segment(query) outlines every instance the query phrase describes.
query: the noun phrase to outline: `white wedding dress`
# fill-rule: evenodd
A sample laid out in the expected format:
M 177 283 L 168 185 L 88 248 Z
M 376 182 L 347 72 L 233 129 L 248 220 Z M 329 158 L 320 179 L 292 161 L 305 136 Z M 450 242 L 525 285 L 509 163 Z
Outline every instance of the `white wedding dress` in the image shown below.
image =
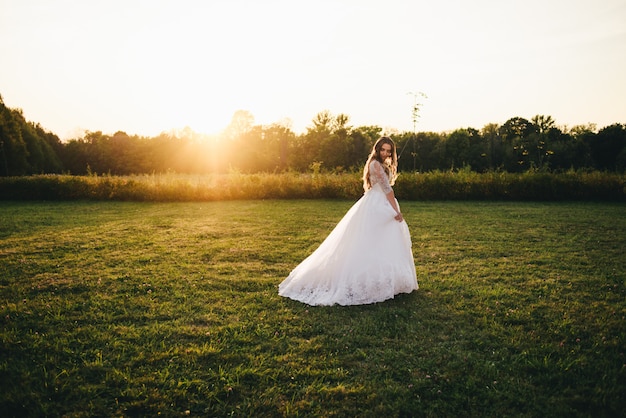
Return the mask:
M 372 186 L 350 209 L 329 235 L 315 251 L 297 266 L 279 286 L 279 295 L 311 305 L 355 305 L 375 303 L 390 299 L 400 293 L 409 293 L 418 288 L 410 235 L 406 221 L 399 222 L 394 219 L 396 213 L 387 199 L 386 194 L 392 190 L 387 175 L 380 163 L 375 160 L 370 163 L 370 180 Z

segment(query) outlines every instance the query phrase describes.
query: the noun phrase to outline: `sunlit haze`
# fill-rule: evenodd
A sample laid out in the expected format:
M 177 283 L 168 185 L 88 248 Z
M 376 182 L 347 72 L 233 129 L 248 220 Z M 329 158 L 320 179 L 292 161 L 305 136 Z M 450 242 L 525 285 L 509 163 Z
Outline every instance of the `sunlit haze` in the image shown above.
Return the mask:
M 111 134 L 117 131 L 147 136 L 188 126 L 198 133 L 216 133 L 225 128 L 236 110 L 247 110 L 255 117 L 255 124 L 288 123 L 296 133 L 304 132 L 319 111 L 348 114 L 352 126 L 377 125 L 389 130 L 412 131 L 413 93 L 424 92 L 417 130 L 441 132 L 464 127 L 480 128 L 518 116 L 529 119 L 538 114 L 551 115 L 559 127 L 595 123 L 600 127 L 626 121 L 626 0 L 475 0 L 471 1 L 267 0 L 122 0 L 93 1 L 75 0 L 0 0 L 0 92 L 7 107 L 22 109 L 27 120 L 34 121 L 63 138 L 81 137 L 85 130 Z

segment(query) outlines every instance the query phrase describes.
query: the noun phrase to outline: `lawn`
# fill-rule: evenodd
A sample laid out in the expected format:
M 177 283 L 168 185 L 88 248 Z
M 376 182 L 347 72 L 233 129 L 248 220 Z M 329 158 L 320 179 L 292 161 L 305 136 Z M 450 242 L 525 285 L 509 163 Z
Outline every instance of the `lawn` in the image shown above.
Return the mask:
M 0 416 L 163 416 L 508 417 L 549 417 L 623 416 L 626 408 L 626 204 L 599 203 L 401 202 L 411 233 L 420 290 L 383 303 L 350 307 L 311 307 L 277 296 L 278 283 L 305 257 L 316 248 L 352 204 L 349 200 L 259 200 L 182 203 L 86 202 L 0 202 Z

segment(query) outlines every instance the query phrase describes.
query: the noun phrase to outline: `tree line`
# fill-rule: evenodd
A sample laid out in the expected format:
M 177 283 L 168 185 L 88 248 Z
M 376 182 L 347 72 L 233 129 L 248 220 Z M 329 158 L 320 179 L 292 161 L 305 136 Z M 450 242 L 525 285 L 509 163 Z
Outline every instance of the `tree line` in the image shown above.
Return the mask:
M 334 115 L 327 111 L 318 112 L 304 134 L 296 134 L 284 124 L 257 125 L 249 111 L 237 111 L 222 133 L 211 136 L 197 133 L 188 128 L 174 132 L 163 133 L 155 137 L 146 137 L 119 132 L 109 135 L 99 132 L 86 132 L 82 137 L 63 142 L 56 135 L 25 119 L 21 110 L 7 108 L 0 96 L 0 176 L 15 176 L 48 173 L 65 173 L 80 175 L 95 173 L 117 175 L 171 172 L 181 173 L 272 172 L 339 172 L 360 170 L 373 144 L 384 131 L 378 126 L 351 126 L 347 114 Z M 441 170 L 467 169 L 478 172 L 498 171 L 519 172 L 530 170 L 561 171 L 572 170 L 626 171 L 626 126 L 618 123 L 597 130 L 594 124 L 576 126 L 569 129 L 558 127 L 551 116 L 537 115 L 529 120 L 521 117 L 513 117 L 501 125 L 489 124 L 480 129 L 464 128 L 442 133 L 428 132 L 396 132 L 390 134 L 398 148 L 400 170 L 425 172 Z

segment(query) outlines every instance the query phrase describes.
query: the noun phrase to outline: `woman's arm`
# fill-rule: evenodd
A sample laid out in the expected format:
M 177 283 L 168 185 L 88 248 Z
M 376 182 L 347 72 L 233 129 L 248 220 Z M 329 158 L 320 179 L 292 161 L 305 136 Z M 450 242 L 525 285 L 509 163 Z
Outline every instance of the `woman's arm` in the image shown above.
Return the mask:
M 372 161 L 370 164 L 370 178 L 373 184 L 380 183 L 387 198 L 392 207 L 396 212 L 395 219 L 401 222 L 403 218 L 396 200 L 393 190 L 390 185 L 388 178 L 381 164 L 377 161 Z
M 403 220 L 403 216 L 397 204 L 393 190 L 390 191 L 390 192 L 386 194 L 386 196 L 392 207 L 396 212 L 398 214 L 393 218 L 400 222 L 404 221 Z

